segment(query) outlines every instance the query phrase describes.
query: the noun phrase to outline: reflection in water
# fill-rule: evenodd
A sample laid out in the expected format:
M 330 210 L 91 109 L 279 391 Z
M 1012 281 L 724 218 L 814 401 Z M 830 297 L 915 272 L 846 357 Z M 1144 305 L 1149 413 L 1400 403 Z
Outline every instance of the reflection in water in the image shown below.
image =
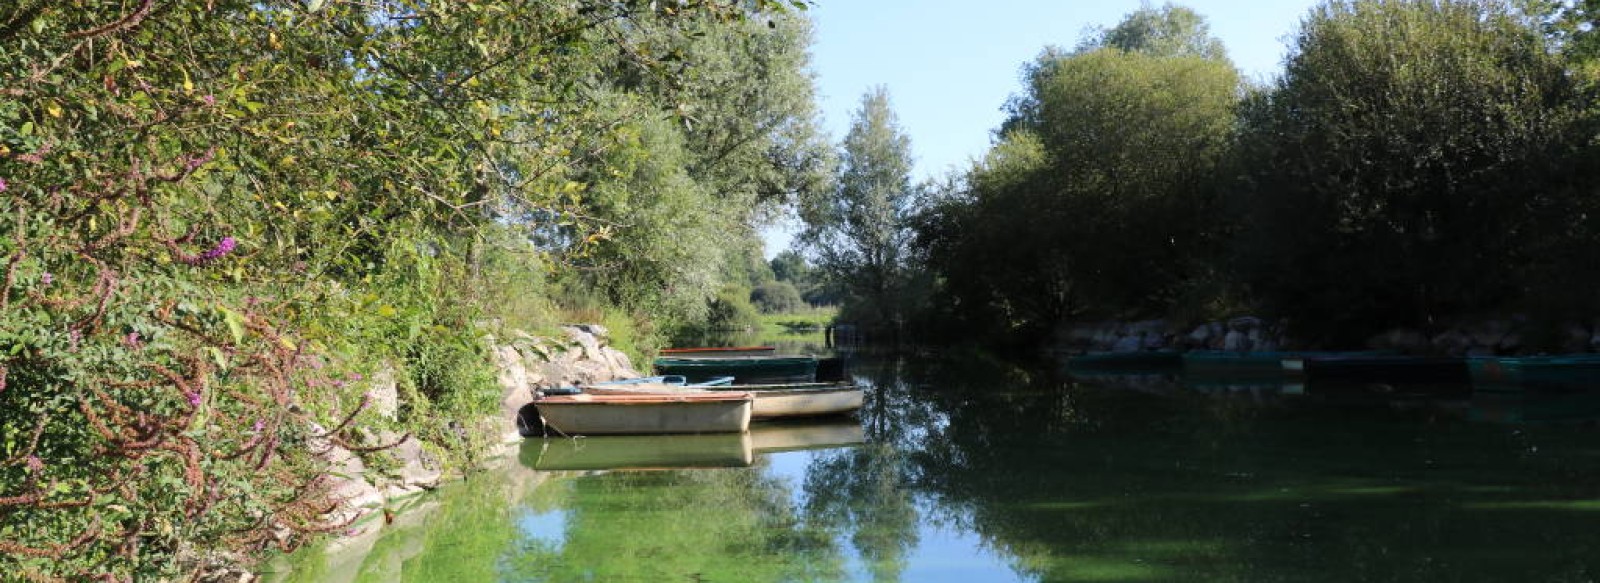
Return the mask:
M 352 542 L 346 555 L 296 554 L 275 580 L 300 581 L 940 581 L 1503 581 L 1585 581 L 1600 577 L 1600 437 L 1593 421 L 1600 413 L 1595 394 L 1487 394 L 1439 399 L 1417 390 L 1367 386 L 1238 384 L 1112 387 L 1070 380 L 1059 374 L 977 361 L 859 362 L 852 370 L 869 389 L 860 417 L 841 424 L 759 426 L 748 436 L 653 437 L 631 445 L 598 439 L 530 441 L 519 462 L 424 497 L 394 525 Z

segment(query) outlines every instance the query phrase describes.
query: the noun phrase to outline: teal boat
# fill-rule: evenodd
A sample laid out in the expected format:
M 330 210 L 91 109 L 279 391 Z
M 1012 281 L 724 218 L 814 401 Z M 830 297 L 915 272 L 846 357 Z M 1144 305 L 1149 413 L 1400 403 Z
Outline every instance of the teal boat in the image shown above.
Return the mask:
M 657 375 L 680 375 L 687 378 L 689 383 L 705 382 L 720 377 L 733 377 L 736 384 L 749 384 L 795 382 L 809 382 L 816 379 L 819 361 L 815 356 L 748 356 L 712 358 L 665 357 L 654 360 L 654 367 Z
M 1183 353 L 1172 351 L 1133 351 L 1121 352 L 1088 353 L 1067 358 L 1067 367 L 1072 371 L 1151 373 L 1175 371 L 1183 366 Z
M 1294 363 L 1310 358 L 1324 358 L 1385 355 L 1390 353 L 1371 351 L 1345 352 L 1329 351 L 1271 351 L 1249 352 L 1221 351 L 1191 351 L 1183 354 L 1183 369 L 1186 375 L 1220 375 L 1239 376 L 1262 375 L 1282 375 L 1294 372 Z M 1290 366 L 1286 370 L 1286 360 Z
M 1331 380 L 1366 383 L 1440 383 L 1456 385 L 1465 385 L 1469 379 L 1466 360 L 1458 357 L 1430 357 L 1384 354 L 1340 354 L 1336 355 L 1306 355 L 1283 358 L 1283 368 L 1291 374 L 1299 374 L 1310 380 Z
M 1473 385 L 1485 389 L 1532 387 L 1571 390 L 1600 389 L 1600 354 L 1573 354 L 1567 355 L 1513 357 L 1472 357 L 1466 361 Z

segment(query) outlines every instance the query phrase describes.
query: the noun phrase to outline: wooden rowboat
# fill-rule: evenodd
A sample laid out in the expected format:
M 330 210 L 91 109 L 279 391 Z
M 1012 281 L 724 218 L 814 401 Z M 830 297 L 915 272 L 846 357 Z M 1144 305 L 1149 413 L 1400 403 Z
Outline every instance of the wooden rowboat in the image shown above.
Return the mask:
M 598 396 L 629 395 L 698 395 L 744 392 L 752 394 L 755 400 L 752 410 L 752 419 L 767 419 L 847 414 L 860 408 L 864 400 L 864 390 L 852 382 L 825 383 L 819 382 L 746 385 L 675 385 L 656 382 L 630 383 L 594 384 L 583 387 L 585 393 Z
M 864 400 L 863 388 L 851 382 L 834 383 L 799 383 L 706 387 L 715 392 L 738 391 L 748 392 L 756 396 L 752 416 L 756 419 L 768 419 L 848 414 L 861 408 Z
M 747 431 L 752 414 L 754 398 L 749 392 L 715 392 L 717 393 L 578 395 L 544 397 L 533 402 L 546 427 L 559 434 L 572 435 L 706 433 L 741 432 Z
M 682 357 L 721 357 L 744 356 L 757 356 L 770 355 L 775 352 L 775 347 L 769 346 L 745 346 L 741 347 L 696 347 L 664 348 L 659 351 L 662 356 Z

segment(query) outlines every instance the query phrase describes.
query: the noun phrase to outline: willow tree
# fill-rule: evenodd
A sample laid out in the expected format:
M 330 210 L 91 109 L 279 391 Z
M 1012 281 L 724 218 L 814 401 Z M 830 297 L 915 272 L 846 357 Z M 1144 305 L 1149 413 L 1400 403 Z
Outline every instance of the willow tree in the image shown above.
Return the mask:
M 852 120 L 852 126 L 842 142 L 836 188 L 831 194 L 807 201 L 801 212 L 807 226 L 800 239 L 818 254 L 818 265 L 827 278 L 844 286 L 852 296 L 846 303 L 877 326 L 896 327 L 900 319 L 897 301 L 905 279 L 905 256 L 909 241 L 913 194 L 910 176 L 912 165 L 910 141 L 898 124 L 890 105 L 887 89 L 880 86 L 864 94 Z
M 1520 281 L 1553 250 L 1584 241 L 1558 241 L 1576 225 L 1562 223 L 1576 210 L 1562 185 L 1572 145 L 1573 89 L 1561 62 L 1527 18 L 1502 2 L 1489 1 L 1366 0 L 1328 3 L 1310 13 L 1294 41 L 1283 77 L 1245 110 L 1244 146 L 1249 180 L 1245 205 L 1255 213 L 1251 237 L 1241 240 L 1251 285 L 1272 310 L 1292 317 L 1308 336 L 1333 341 L 1358 341 L 1378 326 L 1430 325 L 1461 314 L 1505 308 L 1521 297 Z

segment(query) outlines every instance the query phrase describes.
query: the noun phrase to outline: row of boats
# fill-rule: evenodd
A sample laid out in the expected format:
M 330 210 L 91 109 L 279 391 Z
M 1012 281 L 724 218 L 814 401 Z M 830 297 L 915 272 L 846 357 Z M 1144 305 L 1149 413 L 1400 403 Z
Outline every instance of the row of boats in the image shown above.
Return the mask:
M 752 421 L 851 414 L 863 405 L 863 389 L 840 374 L 833 380 L 817 381 L 822 359 L 812 356 L 772 356 L 770 347 L 733 348 L 677 349 L 654 361 L 657 376 L 617 380 L 543 391 L 519 415 L 519 427 L 525 435 L 555 434 L 566 435 L 676 434 L 695 433 L 741 433 L 748 430 Z
M 1182 372 L 1186 375 L 1240 376 L 1263 375 L 1291 375 L 1314 379 L 1333 379 L 1358 382 L 1471 384 L 1475 386 L 1505 388 L 1600 389 L 1600 354 L 1583 354 L 1536 356 L 1483 356 L 1461 357 L 1415 356 L 1379 351 L 1339 352 L 1298 351 L 1289 352 L 1164 351 L 1081 354 L 1068 359 L 1069 370 L 1096 373 Z

